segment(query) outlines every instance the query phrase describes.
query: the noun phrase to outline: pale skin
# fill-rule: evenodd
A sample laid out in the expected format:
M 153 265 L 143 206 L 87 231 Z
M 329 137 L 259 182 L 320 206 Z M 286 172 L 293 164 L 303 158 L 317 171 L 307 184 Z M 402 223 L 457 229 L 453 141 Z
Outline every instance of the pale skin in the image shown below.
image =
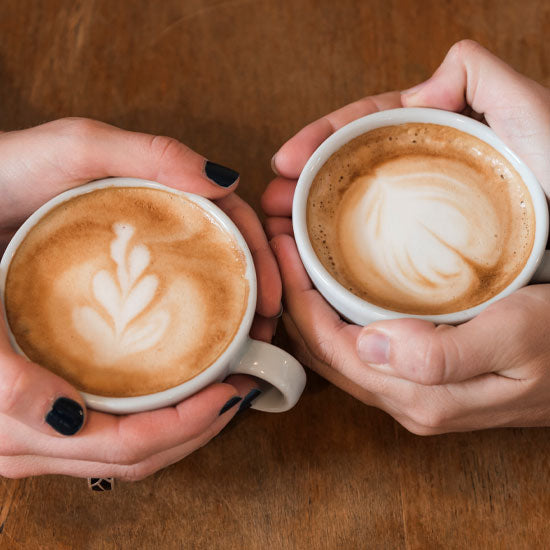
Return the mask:
M 476 318 L 460 326 L 439 326 L 419 320 L 398 320 L 379 322 L 363 327 L 345 323 L 315 289 L 304 270 L 292 235 L 291 206 L 296 180 L 309 156 L 335 130 L 357 118 L 381 110 L 399 107 L 430 107 L 459 112 L 467 111 L 484 116 L 488 124 L 529 166 L 543 187 L 546 195 L 550 197 L 550 91 L 515 71 L 488 51 L 472 41 L 462 41 L 452 47 L 440 67 L 429 80 L 404 92 L 392 92 L 365 98 L 313 122 L 284 144 L 273 158 L 272 165 L 277 175 L 263 194 L 262 205 L 267 215 L 266 228 L 281 271 L 285 304 L 284 324 L 295 345 L 295 352 L 301 361 L 333 383 L 365 403 L 385 410 L 410 431 L 422 435 L 510 426 L 521 427 L 550 425 L 550 285 L 533 285 L 522 289 L 489 307 Z
M 87 410 L 78 391 L 61 378 L 15 354 L 8 341 L 3 316 L 0 325 L 0 476 L 15 478 L 45 474 L 62 474 L 80 477 L 114 477 L 126 480 L 139 480 L 185 457 L 217 435 L 238 411 L 238 404 L 219 416 L 221 408 L 233 397 L 243 397 L 256 386 L 254 380 L 242 375 L 232 376 L 222 383 L 212 385 L 175 406 L 132 415 L 118 416 Z M 251 332 L 252 337 L 270 341 L 274 328 L 273 318 L 280 311 L 281 283 L 276 263 L 256 213 L 234 193 L 238 180 L 228 188 L 218 186 L 204 175 L 205 158 L 174 139 L 126 131 L 95 121 L 84 119 L 63 119 L 23 131 L 0 133 L 0 239 L 3 249 L 18 226 L 35 210 L 49 199 L 63 191 L 91 180 L 112 176 L 127 176 L 153 180 L 171 187 L 199 194 L 215 201 L 236 223 L 250 247 L 258 276 L 258 296 L 257 313 Z M 85 411 L 85 423 L 79 432 L 71 436 L 61 436 L 44 421 L 53 401 L 61 396 L 69 398 L 81 404 Z

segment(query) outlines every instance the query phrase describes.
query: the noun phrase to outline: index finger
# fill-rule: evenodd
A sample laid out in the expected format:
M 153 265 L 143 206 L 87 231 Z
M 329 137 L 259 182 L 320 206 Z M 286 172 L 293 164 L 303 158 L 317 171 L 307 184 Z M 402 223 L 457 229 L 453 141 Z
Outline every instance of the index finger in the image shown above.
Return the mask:
M 350 104 L 331 113 L 306 126 L 282 146 L 272 159 L 272 167 L 276 173 L 287 178 L 294 179 L 298 178 L 308 159 L 319 145 L 333 133 L 343 126 L 356 119 L 378 111 L 402 107 L 400 92 L 395 91 L 367 97 Z
M 227 195 L 237 187 L 239 178 L 238 172 L 210 161 L 173 138 L 128 131 L 95 120 L 76 118 L 58 120 L 25 130 L 8 132 L 0 136 L 0 163 L 11 185 L 4 185 L 0 210 L 4 227 L 17 227 L 21 220 L 57 194 L 70 188 L 92 180 L 114 176 L 133 177 L 156 181 L 165 185 L 214 199 Z M 41 173 L 40 179 L 28 177 L 33 173 Z M 30 167 L 20 161 L 23 157 Z

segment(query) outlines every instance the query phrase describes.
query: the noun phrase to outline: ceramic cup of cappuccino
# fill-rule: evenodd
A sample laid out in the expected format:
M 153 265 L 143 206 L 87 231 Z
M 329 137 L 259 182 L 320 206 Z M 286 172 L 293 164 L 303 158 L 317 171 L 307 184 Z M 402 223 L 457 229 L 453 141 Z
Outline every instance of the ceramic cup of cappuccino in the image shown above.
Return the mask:
M 530 169 L 486 125 L 459 114 L 432 109 L 409 108 L 382 111 L 357 120 L 335 132 L 310 157 L 299 178 L 293 202 L 293 228 L 300 256 L 313 283 L 334 308 L 350 321 L 361 325 L 380 320 L 411 317 L 447 324 L 458 324 L 473 318 L 489 305 L 531 282 L 550 282 L 550 255 L 545 249 L 548 236 L 548 205 L 543 191 Z
M 305 387 L 305 372 L 291 355 L 269 344 L 248 338 L 255 310 L 257 293 L 255 268 L 248 246 L 233 222 L 209 200 L 151 182 L 130 178 L 112 178 L 96 181 L 60 194 L 40 208 L 22 225 L 7 248 L 0 265 L 0 288 L 12 345 L 20 353 L 71 382 L 82 393 L 88 406 L 97 410 L 121 414 L 143 411 L 175 404 L 212 383 L 222 381 L 231 373 L 242 373 L 257 377 L 264 390 L 252 407 L 267 412 L 282 412 L 294 406 Z

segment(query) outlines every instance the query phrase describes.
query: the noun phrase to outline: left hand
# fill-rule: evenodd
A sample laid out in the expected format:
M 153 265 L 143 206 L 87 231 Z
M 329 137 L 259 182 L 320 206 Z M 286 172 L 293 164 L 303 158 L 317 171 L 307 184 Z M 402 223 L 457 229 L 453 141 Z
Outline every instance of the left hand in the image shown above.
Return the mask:
M 284 324 L 296 347 L 296 353 L 303 362 L 333 383 L 367 404 L 382 408 L 412 432 L 423 435 L 504 426 L 550 426 L 550 345 L 548 340 L 550 285 L 529 286 L 492 305 L 470 322 L 456 327 L 440 326 L 414 319 L 386 321 L 361 327 L 345 323 L 314 288 L 302 264 L 292 237 L 291 208 L 296 180 L 309 156 L 333 131 L 359 117 L 380 110 L 405 106 L 428 106 L 460 111 L 466 107 L 464 97 L 474 110 L 483 113 L 490 124 L 513 149 L 520 152 L 548 192 L 550 185 L 547 156 L 539 154 L 530 136 L 536 135 L 535 145 L 544 146 L 547 132 L 543 123 L 550 114 L 549 94 L 541 86 L 523 77 L 475 43 L 466 40 L 452 48 L 442 66 L 422 88 L 422 93 L 404 94 L 393 92 L 363 99 L 310 124 L 285 144 L 274 157 L 273 168 L 279 176 L 267 187 L 261 203 L 267 215 L 266 227 L 281 270 L 285 300 Z M 512 108 L 525 114 L 520 117 L 508 116 Z M 524 128 L 526 119 L 531 126 Z
M 204 445 L 221 431 L 238 411 L 237 402 L 255 394 L 257 383 L 251 376 L 232 375 L 222 383 L 214 383 L 174 406 L 140 413 L 120 416 L 87 410 L 80 395 L 69 383 L 40 366 L 26 360 L 14 352 L 8 341 L 5 324 L 1 318 L 0 327 L 0 476 L 15 478 L 46 474 L 61 474 L 82 477 L 116 477 L 128 480 L 141 479 L 181 459 Z M 238 182 L 238 173 L 207 163 L 206 159 L 172 138 L 125 131 L 96 121 L 84 119 L 62 119 L 23 131 L 0 133 L 0 240 L 5 245 L 20 223 L 43 203 L 63 191 L 91 180 L 112 176 L 128 176 L 153 180 L 171 187 L 199 194 L 215 201 L 236 223 L 250 247 L 258 276 L 258 292 L 257 317 L 252 328 L 252 335 L 269 341 L 275 322 L 264 317 L 274 317 L 280 309 L 281 285 L 278 268 L 259 221 L 253 210 L 233 193 Z
M 206 175 L 205 168 L 206 159 L 173 138 L 126 131 L 95 120 L 79 118 L 58 119 L 27 130 L 0 133 L 0 245 L 4 248 L 20 224 L 37 208 L 61 192 L 92 180 L 114 176 L 133 177 L 156 181 L 167 186 L 201 195 L 212 200 L 233 219 L 249 245 L 257 272 L 258 292 L 256 315 L 250 336 L 267 341 L 271 340 L 276 324 L 272 318 L 280 312 L 281 284 L 278 269 L 259 220 L 253 209 L 234 193 L 239 181 L 237 173 L 226 169 L 232 178 L 220 185 Z

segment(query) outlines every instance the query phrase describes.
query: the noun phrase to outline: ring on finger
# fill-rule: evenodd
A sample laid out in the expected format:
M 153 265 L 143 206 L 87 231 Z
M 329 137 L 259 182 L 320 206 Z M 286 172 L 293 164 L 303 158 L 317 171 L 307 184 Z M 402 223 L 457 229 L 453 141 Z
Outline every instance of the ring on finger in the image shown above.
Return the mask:
M 103 492 L 110 491 L 114 489 L 114 484 L 115 482 L 113 477 L 109 477 L 107 478 L 88 478 L 88 486 L 92 491 L 97 492 Z

